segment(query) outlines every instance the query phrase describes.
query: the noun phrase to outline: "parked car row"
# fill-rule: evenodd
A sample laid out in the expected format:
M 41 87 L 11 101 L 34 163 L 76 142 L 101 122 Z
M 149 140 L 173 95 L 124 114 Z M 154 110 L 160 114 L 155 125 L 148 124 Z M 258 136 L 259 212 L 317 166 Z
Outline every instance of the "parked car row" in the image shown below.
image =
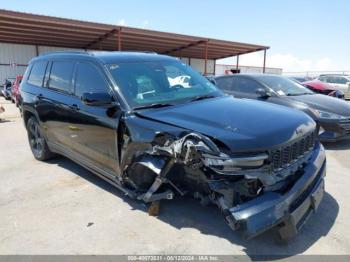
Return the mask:
M 214 204 L 220 209 L 229 226 L 234 230 L 240 229 L 246 237 L 251 238 L 273 227 L 277 227 L 283 239 L 293 237 L 317 209 L 324 193 L 324 178 L 326 171 L 326 158 L 324 149 L 318 138 L 320 118 L 338 122 L 346 114 L 347 106 L 340 104 L 337 112 L 327 111 L 329 107 L 314 108 L 312 103 L 328 103 L 328 100 L 313 101 L 314 93 L 288 80 L 263 76 L 247 76 L 239 75 L 217 80 L 218 86 L 226 92 L 231 90 L 231 80 L 240 82 L 236 97 L 225 94 L 215 85 L 178 59 L 156 54 L 128 52 L 63 52 L 39 56 L 31 61 L 21 83 L 20 98 L 23 120 L 27 130 L 30 147 L 35 158 L 43 162 L 58 154 L 64 155 L 80 164 L 116 187 L 132 198 L 151 204 L 164 199 L 170 200 L 177 196 L 189 195 L 200 200 L 202 204 Z M 253 99 L 242 99 L 250 92 Z
M 215 79 L 217 86 L 225 92 L 233 95 L 238 98 L 248 98 L 271 103 L 282 105 L 303 111 L 316 121 L 320 126 L 320 131 L 319 138 L 324 142 L 329 142 L 336 141 L 341 139 L 350 138 L 350 104 L 343 100 L 314 93 L 300 84 L 285 77 L 276 75 L 252 75 L 237 74 L 217 77 Z
M 324 94 L 327 95 L 343 99 L 345 99 L 345 93 L 350 93 L 350 76 L 346 75 L 334 74 L 323 74 L 318 77 L 313 79 L 309 77 L 291 77 L 289 78 L 298 82 L 316 93 Z
M 22 75 L 21 77 L 20 75 L 15 78 L 7 78 L 5 81 L 5 82 L 0 91 L 1 95 L 5 97 L 5 99 L 10 100 L 18 106 L 19 106 L 19 98 L 20 98 L 19 94 L 20 88 L 20 84 L 22 80 Z
M 325 74 L 321 75 L 316 79 L 322 82 L 327 83 L 331 85 L 337 89 L 341 91 L 346 92 L 350 91 L 350 76 L 346 75 L 334 74 Z

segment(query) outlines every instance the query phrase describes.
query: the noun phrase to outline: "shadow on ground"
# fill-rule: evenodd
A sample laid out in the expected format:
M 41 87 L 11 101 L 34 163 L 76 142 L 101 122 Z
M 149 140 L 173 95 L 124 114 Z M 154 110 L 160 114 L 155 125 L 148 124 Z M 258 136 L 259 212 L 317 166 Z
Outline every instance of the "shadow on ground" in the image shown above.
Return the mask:
M 350 149 L 350 139 L 346 139 L 348 140 L 342 140 L 332 143 L 321 143 L 324 145 L 325 149 L 330 150 L 345 150 Z
M 12 122 L 10 121 L 5 119 L 1 119 L 0 117 L 0 123 L 1 123 Z
M 320 205 L 317 214 L 312 216 L 308 222 L 295 238 L 285 242 L 278 241 L 277 233 L 275 230 L 271 230 L 253 239 L 249 240 L 244 240 L 238 232 L 234 232 L 229 228 L 219 210 L 214 206 L 201 206 L 198 201 L 190 198 L 185 199 L 180 197 L 174 199 L 174 200 L 162 202 L 160 214 L 158 219 L 178 229 L 187 228 L 193 228 L 199 230 L 202 234 L 211 235 L 225 239 L 235 245 L 242 246 L 245 253 L 253 259 L 259 258 L 259 261 L 265 257 L 268 259 L 279 259 L 303 253 L 319 239 L 328 234 L 336 220 L 339 210 L 338 202 L 329 194 L 325 193 L 323 200 Z M 48 163 L 55 164 L 66 169 L 109 192 L 122 199 L 134 209 L 141 210 L 147 213 L 147 206 L 140 201 L 132 200 L 117 189 L 108 183 L 66 158 L 59 157 L 48 162 Z

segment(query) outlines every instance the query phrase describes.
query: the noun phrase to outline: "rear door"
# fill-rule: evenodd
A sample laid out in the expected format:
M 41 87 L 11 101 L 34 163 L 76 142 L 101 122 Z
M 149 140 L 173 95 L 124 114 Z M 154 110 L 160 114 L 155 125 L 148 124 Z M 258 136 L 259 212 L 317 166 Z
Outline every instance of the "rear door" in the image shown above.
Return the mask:
M 54 60 L 49 63 L 44 82 L 44 88 L 42 93 L 37 96 L 40 101 L 41 107 L 41 114 L 45 122 L 45 129 L 48 135 L 49 142 L 61 147 L 61 149 L 67 150 L 70 146 L 70 138 L 68 134 L 69 123 L 71 122 L 72 109 L 71 105 L 74 104 L 74 98 L 73 93 L 72 80 L 75 63 L 74 61 L 66 60 Z
M 119 122 L 119 118 L 121 111 L 116 107 L 112 105 L 108 106 L 93 106 L 87 105 L 81 101 L 81 96 L 85 93 L 107 93 L 113 98 L 113 93 L 107 78 L 99 67 L 92 62 L 82 61 L 77 63 L 75 72 L 74 83 L 75 88 L 74 95 L 75 100 L 73 105 L 74 111 L 69 118 L 70 122 L 69 127 L 70 146 L 75 152 L 100 170 L 105 171 L 104 174 L 119 174 L 119 169 L 117 153 L 117 130 Z

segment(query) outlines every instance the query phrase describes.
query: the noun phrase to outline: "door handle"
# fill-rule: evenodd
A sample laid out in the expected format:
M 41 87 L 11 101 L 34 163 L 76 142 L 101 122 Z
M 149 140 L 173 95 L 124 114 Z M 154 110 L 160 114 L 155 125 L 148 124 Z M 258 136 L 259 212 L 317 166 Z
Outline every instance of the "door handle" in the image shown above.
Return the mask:
M 77 106 L 79 105 L 73 104 L 69 106 L 70 109 L 74 111 L 78 111 L 80 108 Z
M 39 100 L 43 99 L 43 95 L 41 94 L 39 94 L 35 97 Z

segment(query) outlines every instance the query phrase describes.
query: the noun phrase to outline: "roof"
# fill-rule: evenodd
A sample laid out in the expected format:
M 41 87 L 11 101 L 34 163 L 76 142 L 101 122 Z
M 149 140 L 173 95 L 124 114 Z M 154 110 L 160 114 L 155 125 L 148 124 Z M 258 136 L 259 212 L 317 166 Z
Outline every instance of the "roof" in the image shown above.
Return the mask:
M 259 73 L 238 73 L 234 74 L 230 74 L 226 75 L 215 76 L 215 79 L 225 78 L 236 77 L 242 77 L 255 78 L 272 77 L 287 78 L 287 77 L 279 75 L 273 74 L 269 74 L 263 73 L 265 74 Z
M 68 19 L 55 17 L 31 14 L 0 9 L 0 42 L 29 44 L 86 49 L 118 50 L 153 51 L 158 53 L 181 57 L 204 58 L 206 53 L 208 59 L 218 59 L 267 49 L 270 47 L 209 38 L 170 33 L 106 24 Z
M 318 76 L 342 76 L 349 77 L 350 75 L 344 74 L 338 74 L 332 73 L 334 74 L 330 73 L 332 74 L 321 74 Z
M 169 56 L 156 54 L 156 53 L 143 52 L 117 51 L 107 51 L 109 52 L 103 51 L 61 51 L 57 52 L 50 52 L 39 56 L 34 58 L 33 61 L 43 60 L 53 58 L 77 58 L 90 60 L 97 59 L 101 62 L 105 64 L 120 62 L 133 62 L 148 61 L 171 60 L 176 60 L 176 58 Z

